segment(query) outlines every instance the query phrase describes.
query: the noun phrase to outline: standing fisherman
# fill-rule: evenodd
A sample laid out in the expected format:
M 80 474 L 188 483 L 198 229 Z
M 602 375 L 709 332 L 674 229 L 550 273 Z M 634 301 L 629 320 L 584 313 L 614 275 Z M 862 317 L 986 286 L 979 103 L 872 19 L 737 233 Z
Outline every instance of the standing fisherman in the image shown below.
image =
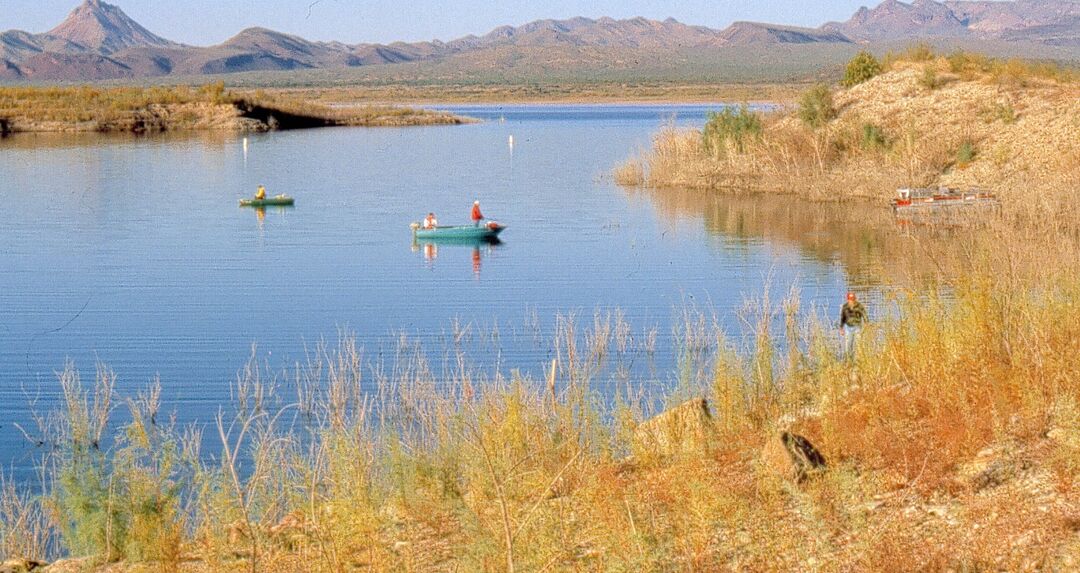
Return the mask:
M 471 218 L 474 223 L 474 226 L 479 226 L 484 217 L 480 209 L 480 204 L 478 200 L 473 203 L 471 214 Z
M 865 307 L 857 300 L 856 295 L 852 292 L 848 292 L 845 303 L 842 307 L 840 321 L 840 327 L 844 335 L 844 354 L 846 358 L 850 360 L 854 357 L 855 351 L 863 326 L 867 320 Z

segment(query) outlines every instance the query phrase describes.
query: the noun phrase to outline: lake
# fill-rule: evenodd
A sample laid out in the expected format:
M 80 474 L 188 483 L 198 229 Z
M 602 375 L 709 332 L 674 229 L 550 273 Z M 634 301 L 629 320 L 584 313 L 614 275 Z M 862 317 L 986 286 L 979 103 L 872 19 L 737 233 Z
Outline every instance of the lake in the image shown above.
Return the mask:
M 847 288 L 864 288 L 873 282 L 863 263 L 880 264 L 873 237 L 824 219 L 792 224 L 792 218 L 813 216 L 814 209 L 771 199 L 776 215 L 764 213 L 757 201 L 625 190 L 612 183 L 611 168 L 649 143 L 651 134 L 667 123 L 702 126 L 710 106 L 512 106 L 443 107 L 485 121 L 471 125 L 412 128 L 331 128 L 244 136 L 215 134 L 140 137 L 82 136 L 17 136 L 0 141 L 0 285 L 0 394 L 5 414 L 0 423 L 0 460 L 15 474 L 26 472 L 36 453 L 15 424 L 28 427 L 30 407 L 42 412 L 56 406 L 56 374 L 69 360 L 91 381 L 96 363 L 110 366 L 117 375 L 120 394 L 130 394 L 160 376 L 166 409 L 182 421 L 208 422 L 229 397 L 229 386 L 250 356 L 281 371 L 303 360 L 317 342 L 353 332 L 368 357 L 390 352 L 403 334 L 437 354 L 454 329 L 497 334 L 472 359 L 482 368 L 539 373 L 552 355 L 548 339 L 560 314 L 591 326 L 595 313 L 619 313 L 639 339 L 655 336 L 647 367 L 635 374 L 662 385 L 675 377 L 674 330 L 689 307 L 711 315 L 736 338 L 744 334 L 736 311 L 770 287 L 778 298 L 794 283 L 801 289 L 804 310 L 833 313 Z M 443 224 L 467 223 L 473 200 L 479 200 L 486 215 L 509 226 L 498 245 L 413 244 L 409 224 L 432 210 Z M 297 197 L 295 208 L 257 211 L 236 206 L 258 186 Z

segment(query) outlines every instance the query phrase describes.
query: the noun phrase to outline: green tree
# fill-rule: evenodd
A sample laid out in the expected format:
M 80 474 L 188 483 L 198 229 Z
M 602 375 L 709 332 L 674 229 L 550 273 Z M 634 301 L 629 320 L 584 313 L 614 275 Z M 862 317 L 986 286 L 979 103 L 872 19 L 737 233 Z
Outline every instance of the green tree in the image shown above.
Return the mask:
M 845 75 L 841 83 L 845 87 L 851 87 L 864 82 L 882 73 L 883 69 L 881 63 L 869 52 L 864 50 L 859 52 L 846 66 Z
M 798 114 L 801 120 L 814 129 L 820 128 L 836 117 L 837 114 L 830 89 L 825 84 L 818 84 L 805 93 L 800 100 Z

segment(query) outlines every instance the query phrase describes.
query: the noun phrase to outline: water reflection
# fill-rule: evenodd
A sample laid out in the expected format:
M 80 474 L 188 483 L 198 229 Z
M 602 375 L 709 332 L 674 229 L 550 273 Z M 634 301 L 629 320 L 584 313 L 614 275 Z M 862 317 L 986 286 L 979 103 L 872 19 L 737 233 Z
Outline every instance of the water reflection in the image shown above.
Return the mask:
M 260 238 L 265 236 L 267 211 L 270 210 L 274 212 L 278 218 L 282 218 L 295 207 L 291 205 L 279 205 L 277 206 L 243 207 L 253 211 L 256 218 L 258 234 Z
M 211 147 L 219 147 L 232 146 L 237 140 L 248 139 L 234 131 L 188 131 L 136 134 L 126 133 L 100 133 L 96 132 L 76 133 L 10 133 L 0 139 L 0 149 L 9 150 L 21 150 L 44 151 L 88 147 L 116 146 L 121 147 L 130 147 L 150 142 L 174 144 L 196 144 Z
M 934 225 L 912 226 L 896 219 L 888 205 L 864 201 L 853 201 L 842 203 L 815 203 L 788 196 L 770 195 L 747 195 L 684 189 L 646 190 L 629 189 L 628 194 L 647 196 L 665 223 L 673 228 L 685 223 L 687 217 L 700 219 L 709 235 L 787 243 L 797 247 L 808 256 L 823 262 L 841 264 L 854 285 L 862 287 L 915 285 L 942 271 L 941 261 L 960 247 L 955 238 L 958 229 Z
M 436 260 L 438 259 L 440 247 L 450 249 L 466 249 L 471 248 L 471 267 L 474 275 L 479 279 L 482 269 L 484 256 L 489 256 L 503 243 L 499 238 L 481 239 L 455 239 L 451 238 L 429 239 L 419 239 L 414 237 L 411 247 L 411 251 L 421 253 L 425 264 L 429 269 L 434 269 Z

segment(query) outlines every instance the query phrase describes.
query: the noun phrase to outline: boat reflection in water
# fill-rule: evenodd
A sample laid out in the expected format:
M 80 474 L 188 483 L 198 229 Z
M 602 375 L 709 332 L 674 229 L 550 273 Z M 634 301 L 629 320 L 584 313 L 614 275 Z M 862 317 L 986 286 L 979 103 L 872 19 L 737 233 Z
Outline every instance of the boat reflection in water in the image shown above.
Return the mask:
M 279 205 L 270 207 L 264 206 L 252 207 L 251 210 L 254 211 L 257 221 L 259 231 L 263 231 L 267 210 L 271 209 L 276 212 L 281 213 L 285 213 L 291 210 L 294 207 L 290 206 Z
M 472 248 L 471 261 L 473 272 L 478 278 L 481 272 L 483 256 L 490 253 L 503 242 L 495 237 L 481 239 L 471 238 L 414 238 L 411 249 L 414 252 L 421 252 L 425 263 L 429 268 L 433 268 L 438 257 L 440 248 L 448 248 L 452 249 L 463 248 Z

